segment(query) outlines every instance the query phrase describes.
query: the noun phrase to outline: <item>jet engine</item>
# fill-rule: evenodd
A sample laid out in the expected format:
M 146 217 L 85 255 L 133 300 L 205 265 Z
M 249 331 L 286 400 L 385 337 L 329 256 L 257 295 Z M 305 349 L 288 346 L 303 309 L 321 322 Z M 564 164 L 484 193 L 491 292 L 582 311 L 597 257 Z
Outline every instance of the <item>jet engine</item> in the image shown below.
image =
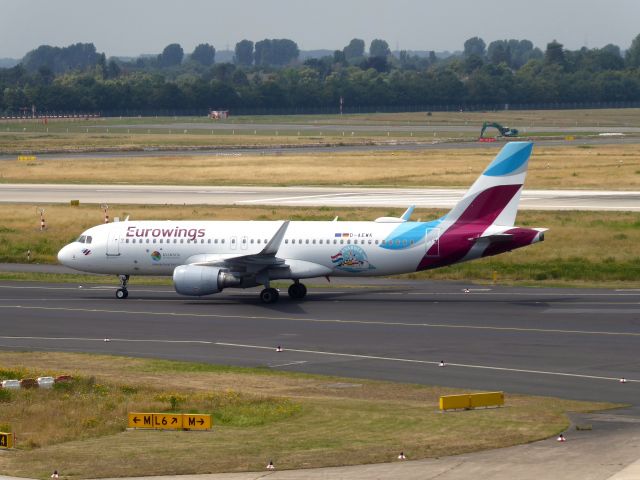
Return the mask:
M 225 288 L 239 286 L 242 282 L 242 278 L 234 276 L 231 272 L 219 268 L 197 265 L 183 265 L 177 267 L 173 273 L 173 281 L 176 292 L 183 295 L 196 296 L 200 296 L 218 293 Z

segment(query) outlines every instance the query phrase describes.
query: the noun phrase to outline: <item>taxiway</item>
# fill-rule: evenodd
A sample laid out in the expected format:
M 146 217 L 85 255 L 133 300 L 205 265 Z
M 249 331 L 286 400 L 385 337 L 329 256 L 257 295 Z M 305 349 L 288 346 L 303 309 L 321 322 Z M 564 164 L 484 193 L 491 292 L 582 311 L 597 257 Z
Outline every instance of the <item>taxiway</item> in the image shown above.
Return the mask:
M 536 289 L 497 286 L 473 287 L 457 283 L 390 280 L 349 281 L 327 288 L 310 281 L 308 300 L 296 303 L 283 296 L 278 304 L 267 306 L 260 303 L 256 290 L 230 290 L 215 296 L 193 299 L 178 296 L 170 287 L 130 287 L 130 298 L 124 301 L 114 299 L 115 286 L 0 282 L 0 349 L 75 351 L 162 358 L 244 366 L 254 366 L 358 378 L 366 378 L 602 401 L 629 403 L 635 411 L 640 404 L 640 363 L 636 360 L 640 337 L 640 290 Z M 275 352 L 279 344 L 285 351 Z

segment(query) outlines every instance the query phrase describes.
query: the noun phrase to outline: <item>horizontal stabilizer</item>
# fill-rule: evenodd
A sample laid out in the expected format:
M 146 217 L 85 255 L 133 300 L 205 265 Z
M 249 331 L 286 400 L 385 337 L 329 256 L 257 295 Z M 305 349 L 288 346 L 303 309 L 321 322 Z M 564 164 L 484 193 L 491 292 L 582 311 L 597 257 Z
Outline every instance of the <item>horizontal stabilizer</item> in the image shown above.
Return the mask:
M 509 242 L 513 239 L 513 235 L 509 234 L 495 234 L 493 235 L 489 235 L 469 238 L 468 240 L 476 243 L 480 242 L 493 243 Z

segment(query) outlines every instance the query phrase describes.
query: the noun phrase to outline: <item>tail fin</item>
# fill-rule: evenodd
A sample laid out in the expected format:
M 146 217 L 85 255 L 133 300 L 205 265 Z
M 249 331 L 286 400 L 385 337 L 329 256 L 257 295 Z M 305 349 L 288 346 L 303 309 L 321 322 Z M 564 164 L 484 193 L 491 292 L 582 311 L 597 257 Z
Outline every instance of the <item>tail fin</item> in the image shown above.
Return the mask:
M 430 241 L 426 254 L 418 265 L 417 270 L 431 269 L 483 257 L 494 255 L 526 246 L 544 240 L 543 229 L 514 228 L 515 218 L 533 144 L 529 142 L 511 142 L 506 145 L 455 207 L 442 219 L 426 241 Z
M 485 225 L 514 226 L 521 193 L 527 171 L 529 158 L 533 147 L 533 142 L 509 142 L 502 149 L 493 161 L 484 171 L 454 208 L 444 217 L 444 223 L 451 224 L 471 223 Z

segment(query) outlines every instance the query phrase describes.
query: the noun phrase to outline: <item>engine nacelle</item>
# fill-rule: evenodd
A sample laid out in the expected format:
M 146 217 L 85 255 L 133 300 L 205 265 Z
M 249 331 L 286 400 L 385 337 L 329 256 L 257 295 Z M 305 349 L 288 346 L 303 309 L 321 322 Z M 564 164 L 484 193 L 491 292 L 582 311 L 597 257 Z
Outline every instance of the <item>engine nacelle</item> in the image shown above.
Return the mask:
M 224 289 L 224 288 L 238 286 L 242 283 L 242 279 L 233 275 L 231 272 L 219 268 L 197 265 L 183 265 L 177 267 L 173 273 L 173 281 L 176 292 L 183 295 L 194 296 L 200 296 L 218 293 Z

